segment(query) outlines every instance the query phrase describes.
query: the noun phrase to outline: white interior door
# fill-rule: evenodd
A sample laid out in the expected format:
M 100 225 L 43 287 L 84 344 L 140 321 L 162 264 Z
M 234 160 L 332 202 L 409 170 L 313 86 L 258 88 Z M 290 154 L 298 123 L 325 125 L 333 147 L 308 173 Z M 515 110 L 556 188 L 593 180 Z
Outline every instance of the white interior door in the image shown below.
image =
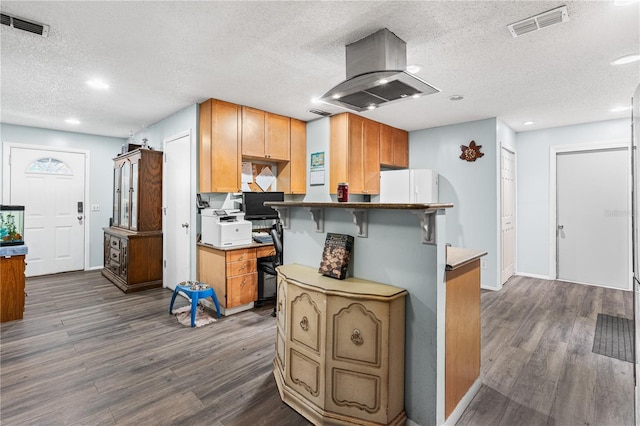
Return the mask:
M 85 155 L 81 153 L 12 147 L 10 153 L 10 204 L 25 206 L 24 231 L 24 240 L 29 249 L 26 259 L 26 276 L 35 276 L 84 269 L 84 241 L 85 223 L 84 216 Z
M 503 148 L 501 150 L 501 249 L 502 253 L 501 278 L 501 283 L 504 284 L 515 272 L 515 154 Z
M 561 280 L 629 290 L 629 219 L 628 215 L 629 191 L 629 170 L 628 153 L 626 148 L 559 153 L 556 157 L 557 189 L 557 277 Z
M 163 278 L 164 286 L 173 289 L 181 281 L 190 280 L 191 240 L 190 236 L 192 231 L 191 220 L 191 209 L 195 202 L 192 196 L 190 183 L 192 174 L 190 162 L 190 133 L 177 139 L 165 141 L 165 155 L 163 187 L 165 188 L 164 209 L 164 229 L 163 233 L 164 249 L 166 265 Z

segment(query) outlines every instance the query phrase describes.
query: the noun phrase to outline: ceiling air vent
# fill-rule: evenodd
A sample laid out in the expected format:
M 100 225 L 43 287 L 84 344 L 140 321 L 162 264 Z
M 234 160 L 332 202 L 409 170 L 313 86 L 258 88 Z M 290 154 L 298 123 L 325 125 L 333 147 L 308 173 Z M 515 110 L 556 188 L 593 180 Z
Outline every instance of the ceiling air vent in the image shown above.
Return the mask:
M 559 23 L 568 21 L 568 12 L 566 6 L 562 6 L 509 25 L 507 27 L 514 38 L 530 32 L 536 31 Z
M 16 29 L 24 31 L 44 37 L 48 37 L 49 26 L 40 23 L 9 15 L 5 14 L 1 14 L 1 24 L 12 27 Z
M 325 111 L 318 109 L 311 109 L 307 111 L 324 117 L 331 116 L 332 114 L 326 111 Z

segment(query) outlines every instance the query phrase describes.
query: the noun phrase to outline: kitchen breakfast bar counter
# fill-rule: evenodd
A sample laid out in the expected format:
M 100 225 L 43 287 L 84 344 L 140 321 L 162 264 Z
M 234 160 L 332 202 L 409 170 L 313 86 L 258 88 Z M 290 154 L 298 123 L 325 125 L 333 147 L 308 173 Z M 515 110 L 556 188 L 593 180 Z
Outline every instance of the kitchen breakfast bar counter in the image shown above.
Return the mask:
M 445 230 L 446 209 L 453 207 L 450 203 L 427 204 L 394 204 L 351 202 L 304 202 L 265 202 L 278 211 L 283 224 L 284 264 L 297 264 L 315 269 L 319 268 L 327 232 L 352 235 L 355 239 L 347 276 L 407 290 L 405 302 L 404 389 L 404 408 L 409 425 L 454 424 L 480 387 L 480 378 L 476 378 L 452 408 L 445 406 L 445 353 L 447 290 L 447 250 Z M 450 248 L 450 262 L 459 254 L 468 261 L 468 253 Z M 349 404 L 348 400 L 341 400 L 341 404 Z M 484 252 L 477 252 L 478 259 Z M 327 354 L 327 360 L 335 355 Z M 329 344 L 326 350 L 332 350 Z

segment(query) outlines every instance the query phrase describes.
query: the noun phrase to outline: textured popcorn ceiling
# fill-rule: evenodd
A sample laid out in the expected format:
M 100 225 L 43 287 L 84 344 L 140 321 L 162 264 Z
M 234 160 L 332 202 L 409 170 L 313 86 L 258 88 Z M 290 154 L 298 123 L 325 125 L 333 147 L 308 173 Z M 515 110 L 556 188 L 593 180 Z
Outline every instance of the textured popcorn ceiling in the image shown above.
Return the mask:
M 610 113 L 609 108 L 627 105 L 640 77 L 640 63 L 614 67 L 609 62 L 625 54 L 638 53 L 640 20 L 638 4 L 616 8 L 611 1 L 556 2 L 552 1 L 331 2 L 97 1 L 1 1 L 0 11 L 50 25 L 48 39 L 1 26 L 1 122 L 121 137 L 155 123 L 188 106 L 212 97 L 306 120 L 320 117 L 307 111 L 313 107 L 337 113 L 338 108 L 310 102 L 322 94 L 345 79 L 344 46 L 386 26 L 407 43 L 408 64 L 421 64 L 420 77 L 442 91 L 436 94 L 383 107 L 361 115 L 410 131 L 497 116 L 516 131 L 627 117 L 630 112 Z M 567 5 L 570 21 L 515 38 L 510 35 L 507 25 L 562 5 Z M 91 90 L 84 82 L 97 76 L 109 81 L 111 88 L 103 92 Z M 73 116 L 82 122 L 75 127 L 63 121 Z M 466 97 L 454 103 L 447 97 L 458 94 Z M 534 126 L 522 126 L 527 119 L 535 122 Z

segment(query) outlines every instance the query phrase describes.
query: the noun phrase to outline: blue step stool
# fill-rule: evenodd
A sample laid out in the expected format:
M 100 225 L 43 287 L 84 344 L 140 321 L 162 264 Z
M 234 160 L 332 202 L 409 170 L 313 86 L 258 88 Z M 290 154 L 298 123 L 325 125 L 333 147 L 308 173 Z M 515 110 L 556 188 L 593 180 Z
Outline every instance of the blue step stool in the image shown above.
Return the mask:
M 214 289 L 205 284 L 199 282 L 189 281 L 187 282 L 183 282 L 176 286 L 173 293 L 169 309 L 169 313 L 172 314 L 174 302 L 178 292 L 184 292 L 191 300 L 191 327 L 195 327 L 195 319 L 198 301 L 200 299 L 211 297 L 215 305 L 218 319 L 220 316 L 220 309 L 219 302 Z

